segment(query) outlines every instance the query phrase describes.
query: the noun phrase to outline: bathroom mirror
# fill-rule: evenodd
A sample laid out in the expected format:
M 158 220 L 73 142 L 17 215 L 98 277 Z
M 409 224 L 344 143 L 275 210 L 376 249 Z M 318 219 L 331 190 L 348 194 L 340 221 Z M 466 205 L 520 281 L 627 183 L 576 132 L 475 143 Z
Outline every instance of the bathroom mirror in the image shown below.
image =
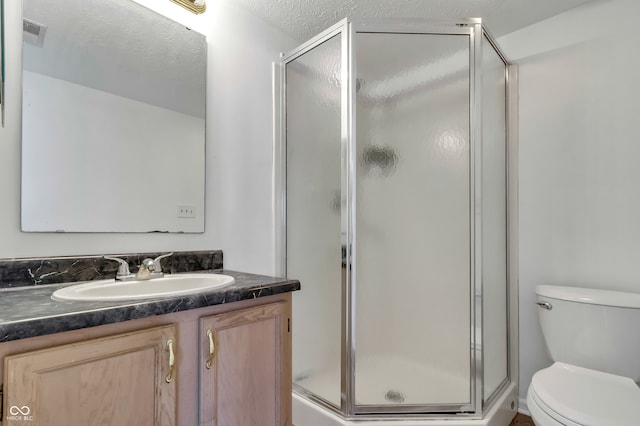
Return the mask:
M 26 232 L 176 232 L 195 233 L 204 231 L 206 44 L 205 37 L 131 0 L 23 0 L 23 105 L 22 128 L 22 230 Z

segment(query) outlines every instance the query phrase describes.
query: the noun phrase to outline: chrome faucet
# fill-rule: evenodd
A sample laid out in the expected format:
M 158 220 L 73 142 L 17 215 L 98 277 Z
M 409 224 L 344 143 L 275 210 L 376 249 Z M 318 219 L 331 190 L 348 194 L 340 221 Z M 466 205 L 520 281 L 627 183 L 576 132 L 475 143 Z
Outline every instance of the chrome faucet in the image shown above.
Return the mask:
M 160 260 L 174 254 L 172 252 L 167 254 L 161 255 L 154 259 L 148 258 L 144 259 L 137 272 L 134 274 L 130 272 L 128 263 L 123 259 L 116 257 L 103 256 L 103 258 L 116 261 L 120 263 L 115 279 L 118 281 L 145 280 L 156 278 L 160 278 L 164 276 Z
M 119 262 L 119 267 L 115 279 L 118 281 L 128 281 L 136 279 L 136 276 L 130 272 L 128 263 L 124 260 L 120 258 L 115 257 L 103 256 L 104 259 L 113 260 Z
M 164 276 L 164 272 L 162 271 L 161 260 L 162 259 L 173 255 L 173 252 L 167 254 L 161 255 L 154 259 L 148 258 L 144 259 L 138 270 L 136 274 L 136 280 L 146 280 L 156 278 L 160 278 Z

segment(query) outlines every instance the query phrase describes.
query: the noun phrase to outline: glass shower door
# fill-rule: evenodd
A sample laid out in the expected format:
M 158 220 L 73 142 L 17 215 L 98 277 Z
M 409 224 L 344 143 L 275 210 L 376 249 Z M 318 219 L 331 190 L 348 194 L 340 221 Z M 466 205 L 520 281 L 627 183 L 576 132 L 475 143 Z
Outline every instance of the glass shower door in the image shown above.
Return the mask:
M 507 199 L 506 118 L 506 65 L 485 35 L 482 42 L 483 61 L 482 72 L 482 199 L 482 237 L 483 341 L 483 367 L 484 378 L 483 399 L 488 400 L 508 378 L 507 299 Z
M 406 415 L 420 420 L 435 417 L 475 418 L 496 402 L 509 383 L 506 162 L 506 62 L 477 19 L 458 23 L 357 23 L 344 20 L 283 58 L 283 143 L 275 161 L 282 160 L 282 177 L 275 173 L 283 191 L 286 275 L 301 279 L 302 291 L 293 294 L 293 377 L 296 393 L 350 419 L 376 420 Z
M 471 404 L 471 327 L 470 132 L 470 37 L 466 34 L 425 34 L 356 32 L 354 44 L 357 77 L 356 104 L 355 275 L 355 404 L 359 412 L 426 411 L 458 411 Z
M 293 383 L 336 407 L 340 407 L 341 398 L 342 310 L 342 268 L 341 171 L 341 34 L 337 34 L 285 64 L 286 110 L 286 275 L 301 279 L 305 290 L 293 294 Z

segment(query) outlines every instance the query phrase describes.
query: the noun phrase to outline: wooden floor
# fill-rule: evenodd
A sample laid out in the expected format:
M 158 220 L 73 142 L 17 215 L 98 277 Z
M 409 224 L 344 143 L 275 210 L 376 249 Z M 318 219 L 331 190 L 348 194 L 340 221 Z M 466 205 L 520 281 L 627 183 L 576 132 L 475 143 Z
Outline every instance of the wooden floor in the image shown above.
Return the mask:
M 510 426 L 535 426 L 533 422 L 530 417 L 522 414 L 518 413 L 516 417 L 514 419 L 510 424 Z

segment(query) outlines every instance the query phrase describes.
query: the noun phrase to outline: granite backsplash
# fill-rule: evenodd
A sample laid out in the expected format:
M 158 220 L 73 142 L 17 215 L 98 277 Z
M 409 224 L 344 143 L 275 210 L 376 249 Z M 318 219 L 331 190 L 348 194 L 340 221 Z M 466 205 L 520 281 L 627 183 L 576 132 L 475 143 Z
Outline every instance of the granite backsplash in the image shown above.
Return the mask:
M 75 282 L 114 278 L 118 269 L 119 264 L 115 261 L 104 259 L 103 255 L 82 255 L 78 256 L 0 259 L 0 288 L 5 288 Z M 211 251 L 188 251 L 176 252 L 171 256 L 160 260 L 164 272 L 173 273 L 223 269 L 223 254 L 221 250 Z M 154 258 L 167 252 L 151 252 L 147 253 L 104 254 L 111 257 L 119 257 L 127 261 L 132 272 L 135 272 L 145 258 Z

